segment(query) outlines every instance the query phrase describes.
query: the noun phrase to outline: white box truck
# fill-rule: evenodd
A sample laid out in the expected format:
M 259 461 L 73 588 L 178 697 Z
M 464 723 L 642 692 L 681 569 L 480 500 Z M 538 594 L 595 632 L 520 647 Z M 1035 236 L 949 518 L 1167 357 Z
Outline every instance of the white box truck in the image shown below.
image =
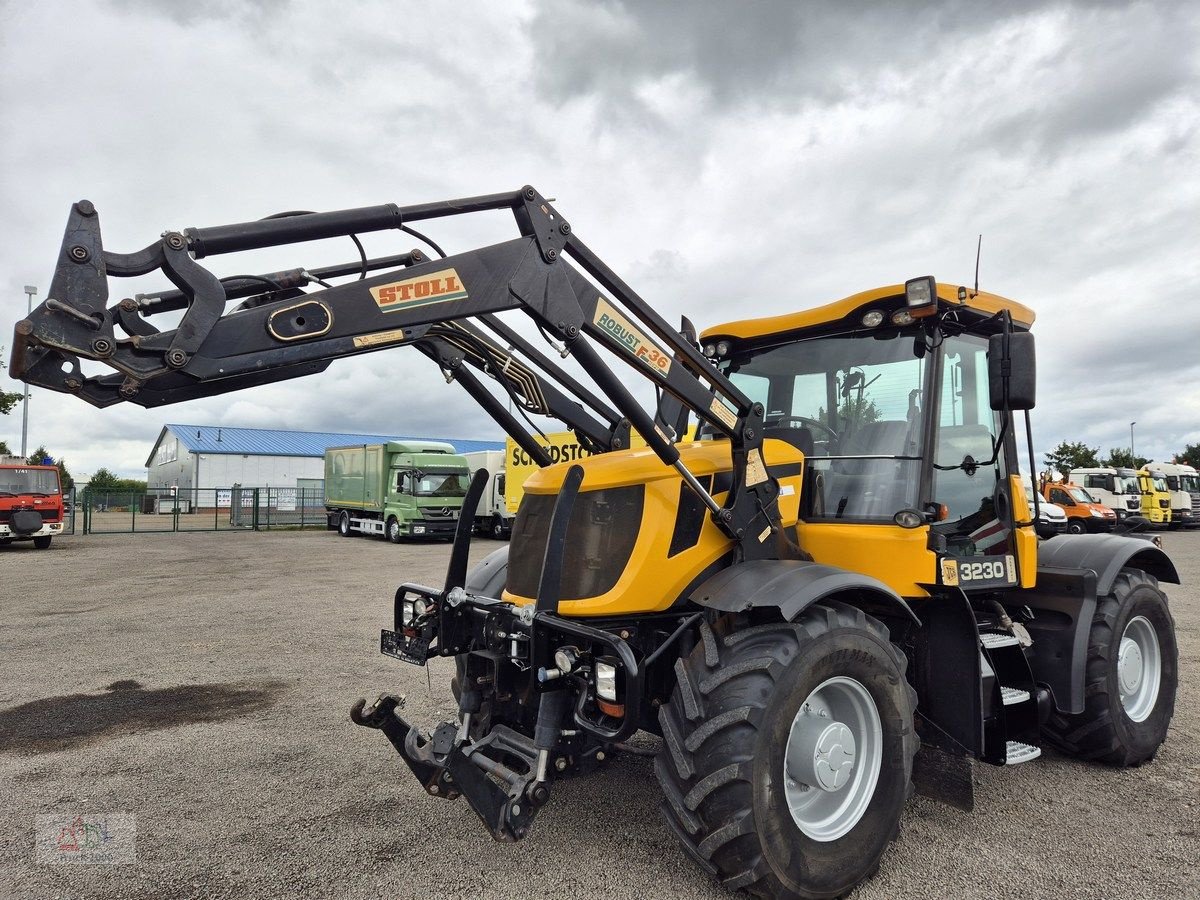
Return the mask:
M 1101 504 L 1113 510 L 1119 521 L 1131 515 L 1141 515 L 1142 492 L 1139 484 L 1136 470 L 1127 468 L 1099 467 L 1072 469 L 1068 479 L 1082 487 Z
M 463 454 L 472 473 L 480 469 L 486 469 L 489 474 L 488 486 L 477 508 L 475 519 L 475 532 L 503 540 L 509 538 L 516 510 L 510 510 L 505 493 L 506 484 L 505 451 L 497 450 L 486 450 Z

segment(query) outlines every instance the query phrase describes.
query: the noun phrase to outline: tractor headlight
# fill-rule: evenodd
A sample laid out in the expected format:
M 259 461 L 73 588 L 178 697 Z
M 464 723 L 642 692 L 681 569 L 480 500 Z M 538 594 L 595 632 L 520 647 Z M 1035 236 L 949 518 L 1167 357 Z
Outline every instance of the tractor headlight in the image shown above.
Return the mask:
M 899 326 L 906 326 L 912 324 L 914 319 L 911 313 L 906 309 L 899 309 L 892 314 L 891 319 L 892 323 Z
M 876 327 L 882 323 L 884 319 L 884 315 L 882 311 L 878 310 L 870 310 L 863 314 L 861 321 L 864 327 L 872 328 Z
M 596 694 L 600 699 L 615 703 L 617 699 L 617 670 L 615 665 L 597 660 L 594 667 Z
M 423 598 L 411 599 L 407 599 L 402 602 L 402 624 L 406 626 L 411 626 L 420 618 L 426 614 L 429 608 L 429 602 Z
M 717 357 L 724 357 L 728 356 L 732 346 L 728 340 L 722 340 L 717 343 L 716 348 Z
M 706 357 L 711 358 L 715 357 L 717 352 L 716 345 L 712 343 L 709 343 L 703 346 L 703 352 Z
M 931 276 L 924 276 L 905 281 L 905 303 L 910 314 L 915 318 L 931 315 L 936 312 L 937 296 L 937 287 L 935 278 Z
M 557 669 L 564 675 L 570 673 L 574 668 L 578 659 L 577 651 L 572 647 L 564 647 L 558 649 L 555 653 L 554 658 Z

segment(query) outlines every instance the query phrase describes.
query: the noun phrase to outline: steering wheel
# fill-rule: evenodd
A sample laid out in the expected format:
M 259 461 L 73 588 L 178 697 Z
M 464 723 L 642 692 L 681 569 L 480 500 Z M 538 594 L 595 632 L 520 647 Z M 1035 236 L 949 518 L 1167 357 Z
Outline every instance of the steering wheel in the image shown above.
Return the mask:
M 840 435 L 829 426 L 818 420 L 802 416 L 783 416 L 764 425 L 768 427 L 786 427 L 793 423 L 798 423 L 805 427 L 822 431 L 828 436 L 828 442 L 836 442 L 840 440 Z

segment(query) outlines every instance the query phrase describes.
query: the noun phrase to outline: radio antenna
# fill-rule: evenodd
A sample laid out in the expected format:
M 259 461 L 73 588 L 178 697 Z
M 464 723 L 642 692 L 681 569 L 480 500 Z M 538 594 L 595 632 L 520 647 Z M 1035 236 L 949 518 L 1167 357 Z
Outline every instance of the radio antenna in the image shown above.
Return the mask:
M 978 236 L 975 272 L 975 277 L 973 298 L 979 295 L 979 271 L 981 250 L 982 234 Z

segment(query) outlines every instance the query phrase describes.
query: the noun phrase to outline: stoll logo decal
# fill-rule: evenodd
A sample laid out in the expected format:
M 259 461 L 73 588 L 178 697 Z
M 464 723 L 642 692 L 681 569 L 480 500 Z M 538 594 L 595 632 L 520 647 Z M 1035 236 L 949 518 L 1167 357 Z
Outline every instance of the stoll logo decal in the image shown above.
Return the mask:
M 420 276 L 371 288 L 370 293 L 382 311 L 389 312 L 414 308 L 437 303 L 466 299 L 468 295 L 455 269 L 451 268 Z
M 599 297 L 592 321 L 659 376 L 666 377 L 672 364 L 671 357 L 651 341 L 623 315 L 604 298 Z

